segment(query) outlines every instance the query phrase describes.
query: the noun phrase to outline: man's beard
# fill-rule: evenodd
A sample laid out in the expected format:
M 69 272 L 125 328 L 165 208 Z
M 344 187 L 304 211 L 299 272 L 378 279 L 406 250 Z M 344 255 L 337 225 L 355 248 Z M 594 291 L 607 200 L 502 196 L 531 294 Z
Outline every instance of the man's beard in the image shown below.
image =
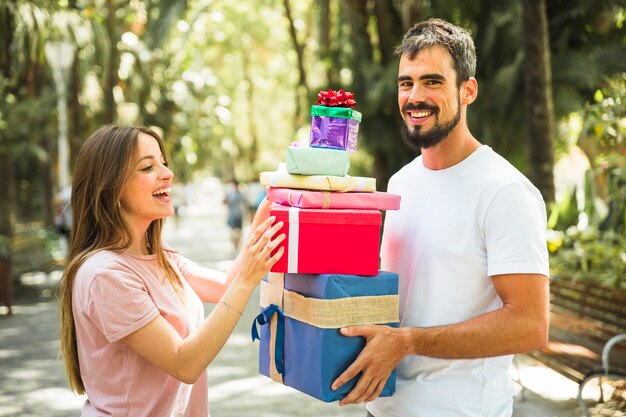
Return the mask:
M 424 132 L 421 132 L 421 126 L 415 126 L 413 131 L 410 132 L 405 122 L 402 126 L 402 134 L 403 138 L 407 144 L 416 150 L 427 149 L 435 146 L 445 139 L 458 124 L 461 116 L 460 107 L 460 98 L 457 101 L 457 112 L 451 120 L 440 123 L 437 119 L 434 126 Z M 415 105 L 409 103 L 403 107 L 403 112 L 407 110 L 424 110 L 433 111 L 436 117 L 439 108 L 422 103 Z

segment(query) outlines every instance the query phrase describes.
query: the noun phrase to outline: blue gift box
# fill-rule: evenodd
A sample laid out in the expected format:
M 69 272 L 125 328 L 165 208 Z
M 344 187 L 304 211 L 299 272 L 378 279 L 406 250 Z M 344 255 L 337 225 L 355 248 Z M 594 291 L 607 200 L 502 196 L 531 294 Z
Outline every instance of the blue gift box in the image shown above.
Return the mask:
M 339 329 L 345 325 L 360 324 L 385 324 L 398 327 L 398 274 L 382 271 L 376 276 L 363 276 L 334 274 L 311 275 L 305 274 L 272 274 L 280 277 L 285 291 L 277 290 L 284 295 L 284 311 L 273 304 L 264 308 L 253 326 L 253 335 L 256 331 L 256 322 L 261 323 L 259 366 L 260 373 L 276 380 L 271 371 L 273 361 L 278 369 L 282 383 L 326 402 L 338 401 L 346 396 L 358 382 L 358 375 L 334 392 L 330 386 L 355 360 L 365 344 L 363 337 L 347 337 L 340 334 Z M 324 303 L 343 302 L 361 302 L 357 314 L 376 316 L 376 309 L 383 312 L 380 317 L 357 318 L 355 323 L 352 318 L 336 327 L 322 328 L 334 325 L 326 323 L 324 318 L 312 318 L 324 322 L 321 327 L 306 323 L 310 317 L 300 318 L 310 310 L 314 316 L 321 310 L 337 311 L 333 305 L 317 305 L 320 300 Z M 261 305 L 265 300 L 272 298 L 266 294 L 276 294 L 276 285 L 269 285 L 267 276 L 262 284 Z M 387 381 L 380 396 L 391 396 L 395 391 L 395 370 Z M 273 313 L 278 324 L 272 331 L 269 323 L 270 317 Z M 296 302 L 290 299 L 297 296 Z

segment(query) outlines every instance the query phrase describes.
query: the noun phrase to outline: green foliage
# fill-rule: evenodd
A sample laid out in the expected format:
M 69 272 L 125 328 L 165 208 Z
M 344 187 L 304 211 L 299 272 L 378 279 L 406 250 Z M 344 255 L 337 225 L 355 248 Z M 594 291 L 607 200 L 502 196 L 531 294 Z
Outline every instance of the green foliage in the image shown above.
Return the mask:
M 586 104 L 580 112 L 580 118 L 583 122 L 579 143 L 586 151 L 592 163 L 592 169 L 586 173 L 583 211 L 589 223 L 588 227 L 580 229 L 576 227 L 581 213 L 574 195 L 566 195 L 552 210 L 548 226 L 552 229 L 548 247 L 552 253 L 551 260 L 552 267 L 557 274 L 578 279 L 594 280 L 605 285 L 626 289 L 626 108 L 626 74 L 620 74 L 605 81 L 604 86 L 596 91 L 593 102 Z M 603 201 L 608 210 L 600 211 L 597 201 Z
M 571 191 L 565 190 L 560 200 L 552 204 L 550 208 L 550 215 L 547 224 L 547 228 L 555 230 L 566 230 L 571 227 L 577 225 L 579 220 L 580 211 L 578 207 L 578 202 L 576 194 L 576 190 Z
M 626 289 L 626 236 L 622 233 L 611 231 L 601 231 L 594 227 L 589 227 L 583 230 L 571 228 L 564 232 L 554 233 L 549 241 L 548 246 L 551 250 L 551 269 L 554 274 L 581 280 L 591 280 L 610 287 Z
M 45 151 L 43 139 L 56 137 L 53 96 L 46 87 L 53 82 L 47 75 L 42 48 L 46 39 L 63 36 L 77 43 L 77 74 L 73 74 L 70 110 L 82 120 L 70 120 L 74 153 L 83 138 L 102 123 L 139 123 L 159 128 L 171 150 L 173 167 L 179 180 L 188 181 L 198 174 L 253 181 L 260 171 L 274 169 L 284 156 L 284 148 L 293 141 L 307 142 L 309 117 L 296 118 L 298 72 L 297 57 L 289 35 L 283 0 L 144 0 L 113 3 L 111 20 L 104 0 L 59 1 L 53 0 L 0 0 L 0 67 L 9 81 L 3 80 L 0 95 L 0 150 L 12 155 L 19 179 L 36 180 L 38 172 L 27 174 L 33 161 L 39 163 L 54 156 L 54 146 Z M 471 131 L 524 171 L 527 154 L 524 133 L 521 9 L 519 2 L 507 0 L 415 2 L 381 1 L 331 1 L 325 10 L 321 1 L 290 1 L 297 39 L 303 46 L 310 105 L 319 89 L 342 88 L 355 92 L 364 118 L 360 131 L 359 155 L 354 160 L 355 173 L 376 176 L 383 190 L 389 176 L 416 155 L 400 139 L 395 79 L 398 65 L 390 52 L 406 30 L 404 16 L 410 7 L 415 8 L 413 16 L 446 18 L 471 30 L 478 50 L 479 99 L 468 109 Z M 556 116 L 578 110 L 593 97 L 604 75 L 626 70 L 624 8 L 622 0 L 556 0 L 547 3 L 549 20 Z M 603 118 L 613 110 L 612 121 L 623 120 L 624 96 L 618 101 L 608 87 L 601 87 L 602 98 L 588 108 L 589 135 L 597 136 L 595 125 L 603 125 L 602 142 L 622 141 L 624 124 L 606 123 Z M 120 118 L 112 121 L 105 113 L 105 99 L 113 87 Z M 559 209 L 558 227 L 563 229 L 574 221 Z M 138 109 L 138 119 L 124 120 L 124 109 Z M 113 86 L 107 83 L 110 74 L 116 75 Z M 603 199 L 609 191 L 596 187 Z M 616 104 L 608 109 L 607 96 Z M 329 17 L 324 30 L 322 16 Z
M 626 232 L 626 167 L 621 168 L 614 168 L 608 171 L 608 192 L 607 199 L 609 212 L 600 225 L 601 230 L 611 230 L 617 232 Z
M 595 91 L 593 102 L 586 104 L 583 110 L 583 135 L 591 136 L 596 139 L 596 145 L 599 150 L 598 158 L 595 162 L 599 164 L 607 164 L 611 166 L 626 166 L 626 158 L 624 154 L 626 150 L 626 72 L 606 80 L 601 88 Z

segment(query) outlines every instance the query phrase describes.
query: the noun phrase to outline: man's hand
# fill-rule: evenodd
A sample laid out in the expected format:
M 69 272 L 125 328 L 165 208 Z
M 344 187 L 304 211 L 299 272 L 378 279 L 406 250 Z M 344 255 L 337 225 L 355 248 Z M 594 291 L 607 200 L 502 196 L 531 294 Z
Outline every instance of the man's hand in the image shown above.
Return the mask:
M 353 326 L 341 329 L 342 335 L 351 337 L 360 336 L 365 338 L 366 344 L 356 360 L 333 382 L 332 389 L 336 390 L 344 384 L 359 374 L 362 373 L 357 383 L 350 393 L 339 402 L 340 406 L 372 401 L 380 395 L 389 376 L 404 356 L 406 351 L 400 329 L 379 325 L 371 325 L 367 326 Z

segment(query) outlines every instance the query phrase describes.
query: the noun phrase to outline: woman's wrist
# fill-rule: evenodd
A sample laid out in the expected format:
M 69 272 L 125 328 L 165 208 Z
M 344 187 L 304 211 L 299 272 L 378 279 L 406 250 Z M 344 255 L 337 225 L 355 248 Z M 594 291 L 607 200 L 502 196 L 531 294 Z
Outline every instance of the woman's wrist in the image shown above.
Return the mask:
M 220 303 L 222 304 L 228 309 L 236 313 L 241 317 L 243 313 L 243 312 L 238 309 L 227 302 L 226 302 L 223 297 L 221 300 L 220 298 Z
M 256 284 L 251 283 L 244 279 L 243 280 L 240 273 L 234 279 L 228 289 L 221 298 L 231 305 L 238 307 L 240 303 L 240 300 L 243 300 L 244 308 L 247 303 L 255 288 L 256 288 Z

